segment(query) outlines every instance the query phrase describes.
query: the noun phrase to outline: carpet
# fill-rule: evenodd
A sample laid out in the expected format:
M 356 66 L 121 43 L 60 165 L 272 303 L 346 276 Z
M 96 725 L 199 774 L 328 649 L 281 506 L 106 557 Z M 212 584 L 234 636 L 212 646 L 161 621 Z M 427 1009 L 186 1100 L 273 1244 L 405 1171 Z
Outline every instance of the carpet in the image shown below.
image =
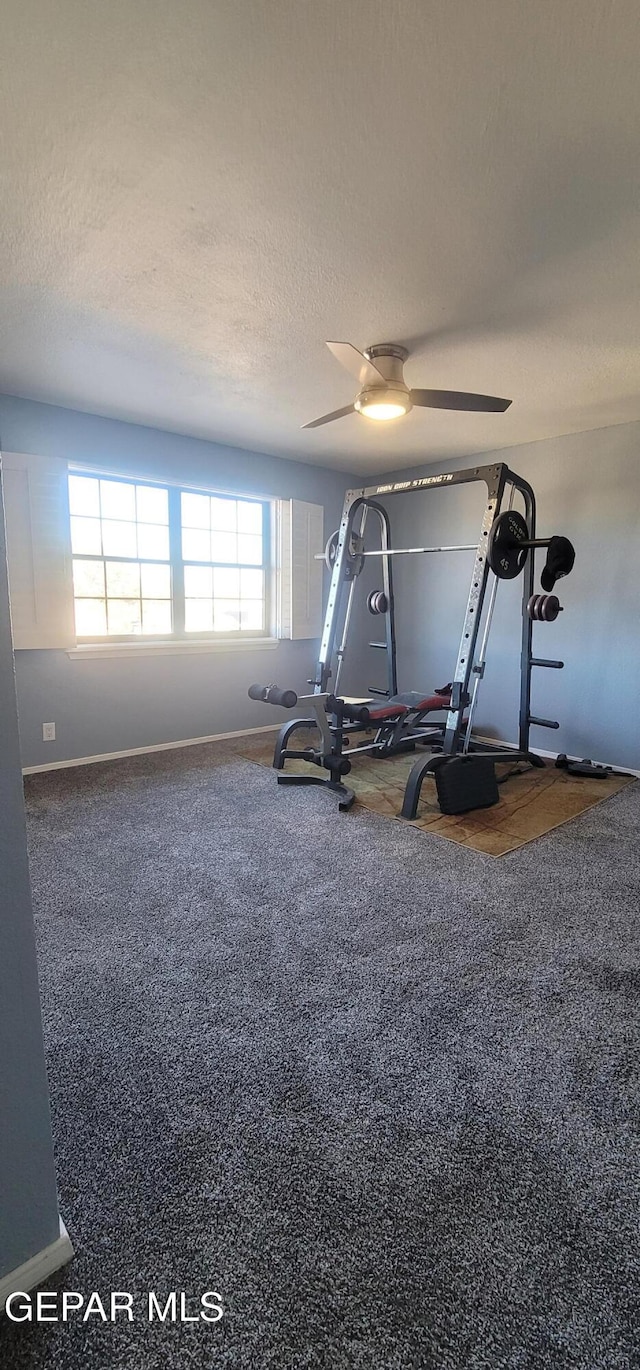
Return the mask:
M 132 1291 L 140 1311 L 149 1291 L 222 1292 L 225 1314 L 217 1325 L 79 1322 L 12 1325 L 0 1318 L 0 1363 L 9 1370 L 528 1370 L 638 1370 L 639 1351 L 640 1069 L 640 806 L 635 786 L 499 861 L 357 807 L 344 821 L 320 789 L 278 790 L 272 773 L 211 745 L 33 776 L 26 782 L 32 878 L 60 1206 L 77 1250 L 76 1260 L 47 1287 L 85 1292 Z
M 535 839 L 568 821 L 634 782 L 631 778 L 611 776 L 603 779 L 572 776 L 549 763 L 542 769 L 527 770 L 517 776 L 509 774 L 515 767 L 511 764 L 497 766 L 498 779 L 506 778 L 500 785 L 500 802 L 494 806 L 455 816 L 442 815 L 438 806 L 434 780 L 428 779 L 423 783 L 418 814 L 412 826 L 493 856 L 501 856 Z M 365 754 L 354 755 L 352 772 L 345 781 L 355 791 L 357 804 L 386 817 L 399 818 L 407 778 L 419 752 L 381 760 Z M 241 755 L 264 766 L 273 766 L 273 743 L 247 737 L 241 748 Z M 319 775 L 318 767 L 304 761 L 290 760 L 285 763 L 285 771 Z M 337 807 L 337 799 L 327 797 L 326 802 Z

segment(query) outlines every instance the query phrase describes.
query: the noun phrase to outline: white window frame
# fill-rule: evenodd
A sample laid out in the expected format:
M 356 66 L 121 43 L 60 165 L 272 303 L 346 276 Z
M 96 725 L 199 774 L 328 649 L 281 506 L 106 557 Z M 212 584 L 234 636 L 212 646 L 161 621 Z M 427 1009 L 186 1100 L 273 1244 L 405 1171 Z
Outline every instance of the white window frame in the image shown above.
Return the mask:
M 169 566 L 171 579 L 172 632 L 164 634 L 77 634 L 77 650 L 87 655 L 90 649 L 111 649 L 119 647 L 145 647 L 150 644 L 157 647 L 223 643 L 228 646 L 249 642 L 260 642 L 271 637 L 270 627 L 272 586 L 271 581 L 271 501 L 263 497 L 216 490 L 101 471 L 86 467 L 69 469 L 69 476 L 107 482 L 117 485 L 141 485 L 167 492 L 169 553 L 168 558 L 119 557 L 106 554 L 72 554 L 72 560 L 101 563 L 114 562 L 163 564 Z M 239 500 L 258 505 L 262 508 L 262 563 L 247 565 L 247 569 L 262 571 L 264 616 L 262 629 L 210 630 L 188 631 L 185 627 L 184 571 L 187 566 L 194 565 L 225 569 L 243 569 L 243 562 L 197 562 L 184 558 L 182 548 L 182 494 L 204 495 L 231 501 Z

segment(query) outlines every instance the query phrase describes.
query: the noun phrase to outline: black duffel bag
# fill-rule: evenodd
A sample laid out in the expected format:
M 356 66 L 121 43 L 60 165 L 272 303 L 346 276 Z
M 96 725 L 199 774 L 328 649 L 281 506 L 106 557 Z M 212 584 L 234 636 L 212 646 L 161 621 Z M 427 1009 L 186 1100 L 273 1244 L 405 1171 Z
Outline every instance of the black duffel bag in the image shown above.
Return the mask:
M 500 799 L 494 761 L 490 758 L 481 754 L 470 753 L 451 757 L 443 756 L 433 768 L 440 811 L 444 814 L 453 815 L 480 808 L 489 807 L 497 803 Z

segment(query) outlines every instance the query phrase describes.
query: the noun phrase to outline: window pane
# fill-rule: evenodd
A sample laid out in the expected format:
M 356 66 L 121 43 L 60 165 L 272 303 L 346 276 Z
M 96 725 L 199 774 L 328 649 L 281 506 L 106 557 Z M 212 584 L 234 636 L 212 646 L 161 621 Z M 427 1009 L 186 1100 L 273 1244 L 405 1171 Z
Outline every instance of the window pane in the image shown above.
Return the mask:
M 103 519 L 134 520 L 136 515 L 135 498 L 135 488 L 133 484 L 100 480 L 101 511 Z
M 210 502 L 211 506 L 211 529 L 227 532 L 236 532 L 236 501 L 231 499 L 224 499 L 212 497 Z
M 168 524 L 168 492 L 164 489 L 138 485 L 136 489 L 137 518 L 139 522 L 162 524 Z
M 167 526 L 147 524 L 138 524 L 138 556 L 156 560 L 169 559 L 169 534 Z
M 167 634 L 172 632 L 171 603 L 167 600 L 150 600 L 142 600 L 142 615 L 143 633 L 148 634 Z
M 243 569 L 240 573 L 240 592 L 243 599 L 262 599 L 264 595 L 264 579 L 262 570 L 247 570 Z
M 103 520 L 102 527 L 103 546 L 105 555 L 132 558 L 137 557 L 136 528 L 135 523 Z
M 140 565 L 141 581 L 141 591 L 143 598 L 170 599 L 171 595 L 171 582 L 170 567 L 166 565 L 157 565 L 145 563 Z
M 255 564 L 262 564 L 262 538 L 249 535 L 238 535 L 238 561 L 242 563 Z
M 209 562 L 211 558 L 211 537 L 209 532 L 189 529 L 183 529 L 182 536 L 182 551 L 184 560 L 202 561 Z
M 98 519 L 79 517 L 71 517 L 71 538 L 72 550 L 74 554 L 101 555 L 102 549 L 101 544 L 100 523 Z
M 237 560 L 237 547 L 238 539 L 235 534 L 231 534 L 214 532 L 212 536 L 212 555 L 211 560 L 218 562 L 224 562 L 235 563 Z
M 104 636 L 107 632 L 105 601 L 101 599 L 81 599 L 75 601 L 75 615 L 76 631 L 78 636 Z
M 182 527 L 195 528 L 210 528 L 210 500 L 208 496 L 183 493 L 181 497 L 182 519 Z
M 76 596 L 95 597 L 103 598 L 105 593 L 104 572 L 104 563 L 100 561 L 82 561 L 74 560 L 73 567 L 74 592 Z
M 98 479 L 69 476 L 69 490 L 70 512 L 75 515 L 79 515 L 99 517 L 100 512 L 99 489 L 99 483 Z
M 261 504 L 242 501 L 238 501 L 237 507 L 238 527 L 238 531 L 242 533 L 262 536 L 263 522 L 263 510 Z
M 213 575 L 214 595 L 215 598 L 237 599 L 240 593 L 240 572 L 236 569 L 214 569 Z
M 261 630 L 263 626 L 263 605 L 262 601 L 245 601 L 241 602 L 240 615 L 241 628 L 247 630 Z
M 189 598 L 202 597 L 212 599 L 212 570 L 207 567 L 184 566 L 184 575 L 185 596 Z
M 199 599 L 185 599 L 185 628 L 187 632 L 199 631 L 203 632 L 213 630 L 213 606 L 211 600 Z
M 219 600 L 214 602 L 214 630 L 232 632 L 238 631 L 240 624 L 240 606 L 238 601 L 224 600 Z
M 106 562 L 106 571 L 107 596 L 115 598 L 137 598 L 140 594 L 140 568 L 137 562 L 130 563 L 124 562 Z
M 141 630 L 141 610 L 140 601 L 136 599 L 111 599 L 107 601 L 108 621 L 108 634 L 126 635 L 139 634 Z

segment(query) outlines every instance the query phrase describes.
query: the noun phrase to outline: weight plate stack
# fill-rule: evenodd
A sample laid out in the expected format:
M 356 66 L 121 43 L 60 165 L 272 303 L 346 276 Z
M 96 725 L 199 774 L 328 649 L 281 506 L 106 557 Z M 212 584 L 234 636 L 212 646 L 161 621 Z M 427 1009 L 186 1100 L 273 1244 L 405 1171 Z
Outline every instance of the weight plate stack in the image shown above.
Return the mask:
M 381 615 L 387 613 L 388 605 L 387 597 L 384 591 L 372 591 L 367 598 L 367 606 L 371 615 Z
M 562 608 L 556 595 L 550 594 L 537 594 L 532 596 L 528 602 L 527 611 L 530 618 L 535 621 L 554 622 L 562 610 Z

